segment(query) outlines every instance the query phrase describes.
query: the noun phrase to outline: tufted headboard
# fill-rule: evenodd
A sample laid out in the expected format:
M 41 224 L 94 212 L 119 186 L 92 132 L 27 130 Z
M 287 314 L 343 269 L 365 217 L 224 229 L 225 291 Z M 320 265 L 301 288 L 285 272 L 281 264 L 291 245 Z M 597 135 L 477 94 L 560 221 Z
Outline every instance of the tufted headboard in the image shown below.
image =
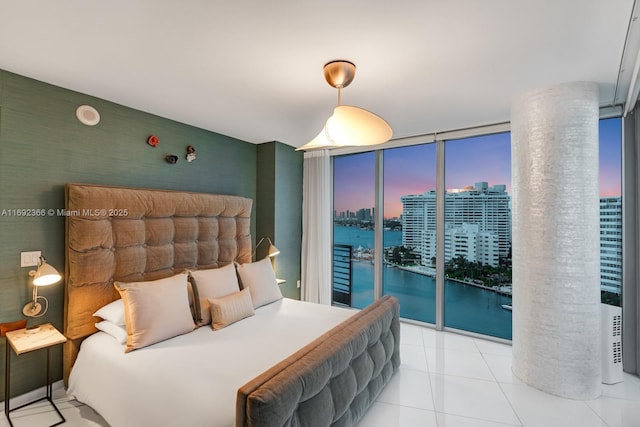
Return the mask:
M 64 312 L 64 333 L 68 340 L 64 350 L 64 379 L 66 384 L 82 340 L 96 331 L 94 324 L 98 319 L 92 316 L 97 309 L 120 297 L 113 285 L 114 281 L 142 281 L 155 280 L 176 274 L 186 269 L 216 268 L 234 261 L 247 262 L 251 260 L 252 250 L 250 227 L 252 200 L 244 197 L 173 191 L 112 187 L 82 184 L 67 184 L 65 189 L 66 207 L 66 255 L 65 259 L 66 285 Z

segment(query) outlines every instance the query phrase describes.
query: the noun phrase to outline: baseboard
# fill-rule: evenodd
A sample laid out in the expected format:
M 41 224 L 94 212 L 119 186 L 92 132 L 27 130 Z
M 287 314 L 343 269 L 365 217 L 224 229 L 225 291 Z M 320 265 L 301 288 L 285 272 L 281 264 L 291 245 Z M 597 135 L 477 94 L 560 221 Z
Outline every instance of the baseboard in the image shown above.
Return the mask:
M 46 396 L 46 386 L 44 386 L 39 388 L 18 396 L 16 396 L 10 399 L 10 408 L 14 408 L 42 398 Z M 62 380 L 60 380 L 52 384 L 52 391 L 54 392 L 60 389 L 64 389 L 64 384 Z M 4 400 L 0 404 L 2 407 L 3 412 L 4 410 Z

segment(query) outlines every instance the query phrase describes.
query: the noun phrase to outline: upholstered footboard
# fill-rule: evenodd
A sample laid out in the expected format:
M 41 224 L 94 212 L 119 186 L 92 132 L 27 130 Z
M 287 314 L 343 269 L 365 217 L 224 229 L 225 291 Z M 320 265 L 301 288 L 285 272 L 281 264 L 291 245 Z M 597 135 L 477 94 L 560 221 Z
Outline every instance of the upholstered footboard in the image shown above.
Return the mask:
M 400 337 L 399 306 L 397 298 L 385 296 L 317 339 L 280 363 L 243 386 L 238 391 L 236 406 L 236 426 L 266 427 L 283 426 L 352 426 L 356 424 L 400 366 L 399 343 Z

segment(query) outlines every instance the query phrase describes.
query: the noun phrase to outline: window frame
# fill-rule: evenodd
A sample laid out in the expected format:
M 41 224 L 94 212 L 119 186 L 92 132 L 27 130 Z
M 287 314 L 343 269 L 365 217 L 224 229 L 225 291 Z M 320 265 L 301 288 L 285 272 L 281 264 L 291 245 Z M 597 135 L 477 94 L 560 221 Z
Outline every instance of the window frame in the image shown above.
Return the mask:
M 373 151 L 376 155 L 375 163 L 376 173 L 375 183 L 374 248 L 376 255 L 374 261 L 374 301 L 382 296 L 383 288 L 383 268 L 382 257 L 384 241 L 383 235 L 384 177 L 384 149 L 397 148 L 430 143 L 436 143 L 436 253 L 444 253 L 445 247 L 444 237 L 445 215 L 445 141 L 454 140 L 512 131 L 510 122 L 503 122 L 494 124 L 450 131 L 399 138 L 377 146 L 355 147 L 345 147 L 329 151 L 330 157 L 347 155 Z M 620 117 L 622 129 L 622 177 L 623 231 L 622 230 L 623 244 L 622 265 L 624 270 L 626 263 L 626 246 L 625 241 L 634 239 L 625 239 L 625 181 L 629 178 L 625 168 L 625 157 L 627 153 L 625 142 L 625 119 L 622 115 L 622 108 L 618 106 L 600 108 L 599 120 Z M 444 257 L 436 257 L 436 273 L 435 330 L 454 330 L 444 326 L 444 293 L 445 279 L 444 274 L 445 266 Z M 501 338 L 455 329 L 456 332 L 472 336 L 478 336 L 500 342 L 511 342 Z M 625 276 L 623 272 L 623 293 L 625 288 Z M 634 283 L 634 295 L 638 293 L 636 285 Z M 411 321 L 418 323 L 424 323 L 419 321 Z

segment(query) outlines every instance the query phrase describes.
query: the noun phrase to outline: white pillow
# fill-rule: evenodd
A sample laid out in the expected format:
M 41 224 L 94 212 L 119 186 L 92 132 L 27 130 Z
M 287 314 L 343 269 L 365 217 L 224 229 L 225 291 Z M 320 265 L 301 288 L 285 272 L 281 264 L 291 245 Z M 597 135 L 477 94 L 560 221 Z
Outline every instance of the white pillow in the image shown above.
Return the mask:
M 197 292 L 200 299 L 202 321 L 198 324 L 203 325 L 211 323 L 210 305 L 207 299 L 222 297 L 231 294 L 239 292 L 240 290 L 236 273 L 235 266 L 231 263 L 222 267 L 214 269 L 188 271 L 192 278 L 192 282 L 197 289 Z
M 111 322 L 116 325 L 125 326 L 125 314 L 124 305 L 122 299 L 118 299 L 104 306 L 95 312 L 93 316 L 102 318 L 104 320 Z
M 254 308 L 257 308 L 283 298 L 282 294 L 278 285 L 269 256 L 263 259 L 253 263 L 236 264 L 237 271 L 239 275 L 243 288 L 249 288 L 250 290 Z
M 101 321 L 95 324 L 97 329 L 108 334 L 117 340 L 120 344 L 124 345 L 126 344 L 127 334 L 126 329 L 122 326 L 118 325 L 106 320 Z
M 127 344 L 125 353 L 192 331 L 195 326 L 190 310 L 187 290 L 188 282 L 186 272 L 163 279 L 153 281 L 124 283 L 116 281 L 115 286 L 119 292 L 124 303 L 127 335 Z
M 254 311 L 249 288 L 220 298 L 209 299 L 212 321 L 212 329 L 218 330 L 238 321 L 254 315 Z

